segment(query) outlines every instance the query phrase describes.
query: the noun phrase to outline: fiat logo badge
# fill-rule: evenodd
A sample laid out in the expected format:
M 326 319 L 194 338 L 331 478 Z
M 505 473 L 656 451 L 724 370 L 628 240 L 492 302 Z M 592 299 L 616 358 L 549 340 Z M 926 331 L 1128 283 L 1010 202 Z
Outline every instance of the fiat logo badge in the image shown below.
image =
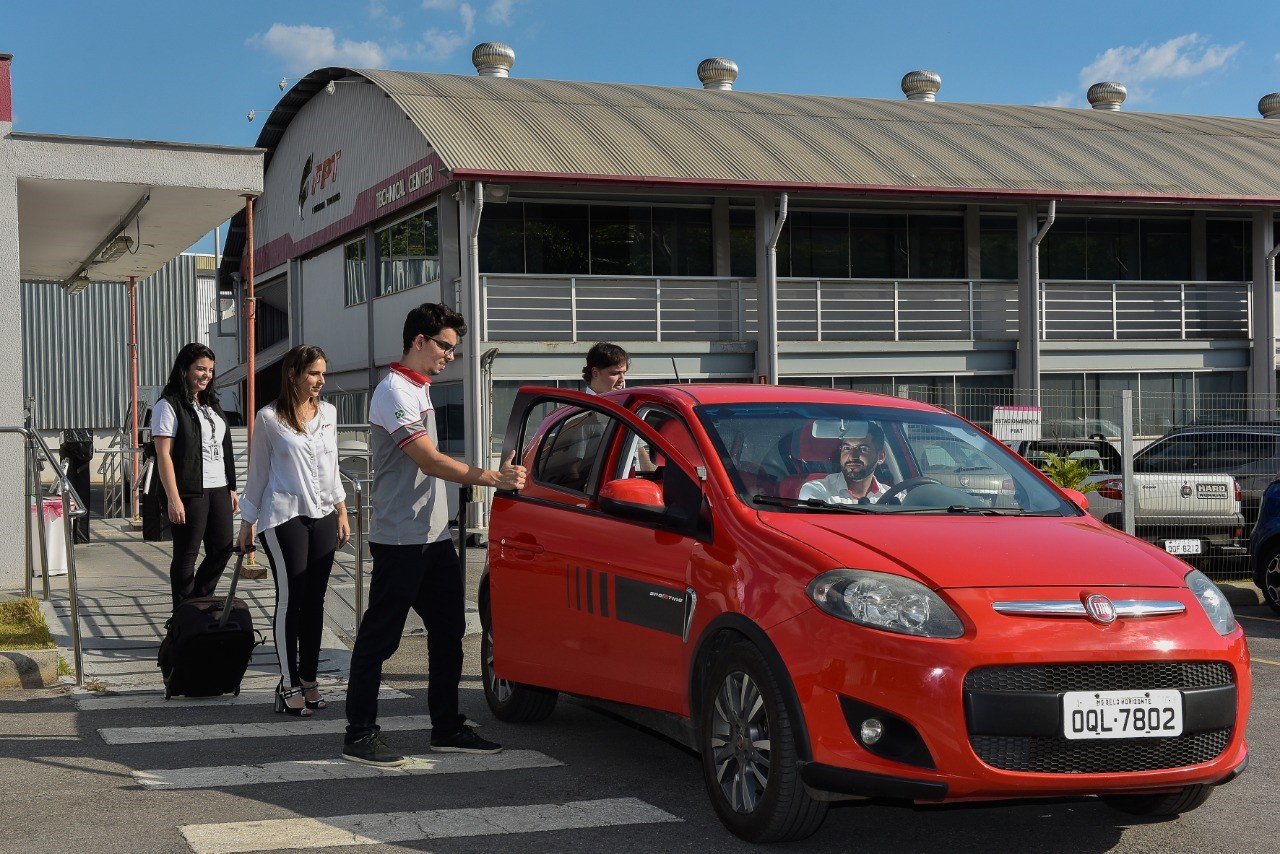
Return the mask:
M 1084 604 L 1088 617 L 1095 622 L 1102 625 L 1108 625 L 1114 622 L 1117 615 L 1114 603 L 1106 596 L 1099 594 L 1091 594 L 1085 599 Z
M 1186 484 L 1183 484 L 1180 489 L 1180 493 L 1182 497 L 1187 498 L 1192 495 L 1192 490 L 1190 486 Z

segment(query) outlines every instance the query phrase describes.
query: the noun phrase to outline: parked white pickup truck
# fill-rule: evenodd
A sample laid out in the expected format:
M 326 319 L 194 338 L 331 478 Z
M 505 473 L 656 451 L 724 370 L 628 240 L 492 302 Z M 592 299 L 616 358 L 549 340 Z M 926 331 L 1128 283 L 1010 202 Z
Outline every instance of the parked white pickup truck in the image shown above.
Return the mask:
M 1135 535 L 1193 563 L 1215 563 L 1222 559 L 1247 557 L 1248 545 L 1241 508 L 1241 490 L 1234 478 L 1225 474 L 1147 473 L 1136 470 L 1134 477 L 1136 492 Z M 1108 441 L 1081 439 L 1020 440 L 1013 444 L 1014 450 L 1043 470 L 1049 454 L 1087 460 L 1097 466 L 1087 481 L 1098 485 L 1098 489 L 1087 493 L 1090 513 L 1113 527 L 1121 528 L 1124 497 L 1120 453 Z

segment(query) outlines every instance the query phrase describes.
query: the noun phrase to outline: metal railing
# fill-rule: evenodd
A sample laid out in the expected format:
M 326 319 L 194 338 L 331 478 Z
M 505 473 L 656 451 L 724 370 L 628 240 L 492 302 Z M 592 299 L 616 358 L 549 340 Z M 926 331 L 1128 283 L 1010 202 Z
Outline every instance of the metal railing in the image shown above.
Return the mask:
M 756 281 L 731 277 L 655 277 L 486 274 L 481 276 L 483 340 L 536 341 L 642 340 L 661 341 L 735 340 L 754 335 L 758 328 Z M 975 341 L 1016 340 L 1019 333 L 1019 284 L 1008 280 L 929 279 L 840 279 L 781 277 L 778 282 L 778 333 L 784 341 Z M 1041 282 L 1041 327 L 1044 340 L 1175 340 L 1246 339 L 1250 336 L 1251 282 L 1045 280 Z
M 355 554 L 354 578 L 355 582 L 355 608 L 354 629 L 358 632 L 364 609 L 364 554 L 365 550 L 364 537 L 364 508 L 362 479 L 346 469 L 339 466 L 339 474 L 341 479 L 351 484 L 354 507 L 347 506 L 348 516 L 355 515 L 353 542 Z
M 28 513 L 36 512 L 38 521 L 36 526 L 42 573 L 43 599 L 48 601 L 50 597 L 48 547 L 43 519 L 43 496 L 40 486 L 40 479 L 45 461 L 54 469 L 60 490 L 66 555 L 70 619 L 76 685 L 83 686 L 83 663 L 75 556 L 74 520 L 89 513 L 88 504 L 76 492 L 46 443 L 36 430 L 25 427 L 0 427 L 0 433 L 20 434 L 25 437 L 24 466 L 24 493 Z M 32 592 L 32 578 L 35 569 L 30 518 L 25 525 L 26 560 L 24 570 L 24 594 L 30 598 Z

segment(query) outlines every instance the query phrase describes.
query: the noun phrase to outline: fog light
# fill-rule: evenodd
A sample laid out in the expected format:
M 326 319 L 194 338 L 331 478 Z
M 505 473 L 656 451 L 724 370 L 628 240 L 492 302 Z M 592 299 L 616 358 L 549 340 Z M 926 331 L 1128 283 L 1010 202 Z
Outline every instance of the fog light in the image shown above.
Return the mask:
M 863 743 L 867 745 L 874 745 L 880 740 L 884 732 L 884 724 L 877 718 L 868 718 L 861 723 L 860 730 L 860 737 Z

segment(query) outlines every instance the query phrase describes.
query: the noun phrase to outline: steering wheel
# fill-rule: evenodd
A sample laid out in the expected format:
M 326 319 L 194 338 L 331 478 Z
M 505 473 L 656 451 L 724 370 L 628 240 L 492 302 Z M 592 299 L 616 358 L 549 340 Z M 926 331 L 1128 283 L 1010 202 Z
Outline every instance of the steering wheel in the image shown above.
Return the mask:
M 901 481 L 892 486 L 877 499 L 877 503 L 895 502 L 901 504 L 906 493 L 920 486 L 928 484 L 937 484 L 942 485 L 940 481 L 929 477 L 915 477 Z

